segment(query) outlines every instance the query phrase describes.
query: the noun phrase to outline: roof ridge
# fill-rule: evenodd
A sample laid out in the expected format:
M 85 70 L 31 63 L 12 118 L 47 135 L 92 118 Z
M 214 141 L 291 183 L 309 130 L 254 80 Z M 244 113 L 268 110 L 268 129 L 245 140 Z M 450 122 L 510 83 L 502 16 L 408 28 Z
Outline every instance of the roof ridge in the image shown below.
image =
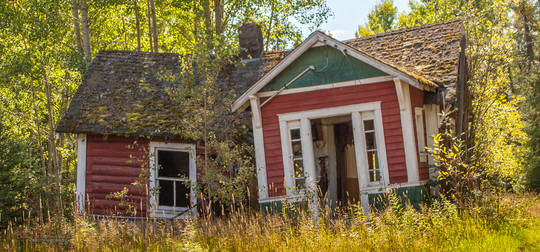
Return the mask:
M 460 19 L 454 19 L 454 20 L 431 23 L 417 26 L 400 29 L 372 35 L 351 39 L 340 41 L 343 43 L 345 43 L 360 40 L 368 39 L 378 37 L 382 37 L 390 35 L 395 35 L 395 34 L 407 32 L 422 29 L 428 28 L 445 24 L 461 22 L 463 21 Z
M 99 55 L 101 55 L 109 53 L 124 53 L 135 54 L 154 55 L 176 55 L 183 56 L 183 54 L 171 52 L 150 52 L 146 51 L 128 50 L 116 50 L 112 49 L 114 50 L 101 50 L 96 54 L 96 58 Z

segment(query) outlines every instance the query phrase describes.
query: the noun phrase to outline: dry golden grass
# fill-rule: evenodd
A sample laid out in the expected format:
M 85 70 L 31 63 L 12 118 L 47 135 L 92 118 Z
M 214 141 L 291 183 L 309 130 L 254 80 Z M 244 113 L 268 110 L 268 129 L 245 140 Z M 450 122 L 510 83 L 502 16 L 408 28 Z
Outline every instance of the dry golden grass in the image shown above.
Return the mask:
M 1 232 L 0 249 L 9 251 L 22 250 L 132 251 L 350 251 L 367 250 L 371 251 L 418 250 L 441 251 L 451 250 L 490 251 L 513 251 L 517 250 L 540 251 L 540 203 L 537 195 L 518 195 L 508 194 L 501 198 L 490 196 L 477 206 L 460 212 L 450 203 L 443 201 L 437 202 L 419 211 L 393 203 L 384 211 L 367 217 L 355 208 L 342 209 L 341 213 L 331 217 L 323 209 L 318 220 L 314 221 L 311 214 L 305 211 L 281 215 L 277 214 L 265 215 L 259 213 L 235 212 L 226 217 L 214 218 L 203 218 L 191 221 L 157 221 L 139 222 L 115 219 L 101 220 L 79 217 L 72 221 L 55 220 L 42 224 L 29 219 L 25 220 L 21 226 L 10 225 Z

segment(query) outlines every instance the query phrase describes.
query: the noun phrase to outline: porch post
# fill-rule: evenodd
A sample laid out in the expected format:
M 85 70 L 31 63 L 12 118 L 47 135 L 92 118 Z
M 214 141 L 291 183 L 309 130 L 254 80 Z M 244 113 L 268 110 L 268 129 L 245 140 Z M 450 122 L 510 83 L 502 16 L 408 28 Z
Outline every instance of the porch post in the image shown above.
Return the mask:
M 300 121 L 300 129 L 301 139 L 303 158 L 303 162 L 306 175 L 306 183 L 309 195 L 311 192 L 312 201 L 313 213 L 315 217 L 318 216 L 318 195 L 316 183 L 315 178 L 315 164 L 313 146 L 312 138 L 311 125 L 310 120 L 306 118 L 302 118 Z
M 408 181 L 410 183 L 419 182 L 419 177 L 417 154 L 415 140 L 414 135 L 413 124 L 409 86 L 408 84 L 403 82 L 399 78 L 394 78 L 395 86 L 399 104 L 401 124 L 403 139 L 404 148 L 406 165 Z
M 268 191 L 267 176 L 265 158 L 264 143 L 261 113 L 259 103 L 259 98 L 256 96 L 249 96 L 250 101 L 252 116 L 252 122 L 254 141 L 256 164 L 256 168 L 258 184 L 259 201 L 268 198 Z

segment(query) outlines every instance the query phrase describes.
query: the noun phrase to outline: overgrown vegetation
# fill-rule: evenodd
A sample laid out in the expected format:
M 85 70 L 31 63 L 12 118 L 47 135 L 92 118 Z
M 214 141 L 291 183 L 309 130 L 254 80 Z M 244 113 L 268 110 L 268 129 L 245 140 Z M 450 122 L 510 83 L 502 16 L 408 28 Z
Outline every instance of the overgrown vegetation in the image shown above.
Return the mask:
M 1 233 L 0 248 L 4 250 L 95 250 L 182 251 L 319 251 L 354 251 L 437 250 L 506 251 L 510 250 L 537 251 L 540 247 L 540 203 L 537 196 L 505 194 L 488 196 L 477 206 L 460 212 L 455 205 L 441 198 L 419 211 L 392 199 L 384 211 L 365 216 L 358 206 L 342 209 L 338 215 L 333 217 L 321 210 L 322 216 L 317 223 L 313 221 L 311 213 L 301 210 L 295 215 L 263 215 L 259 212 L 250 212 L 239 209 L 222 218 L 203 218 L 191 221 L 164 221 L 96 220 L 80 216 L 69 222 L 59 219 L 42 224 L 32 217 L 27 217 L 20 226 L 13 224 Z

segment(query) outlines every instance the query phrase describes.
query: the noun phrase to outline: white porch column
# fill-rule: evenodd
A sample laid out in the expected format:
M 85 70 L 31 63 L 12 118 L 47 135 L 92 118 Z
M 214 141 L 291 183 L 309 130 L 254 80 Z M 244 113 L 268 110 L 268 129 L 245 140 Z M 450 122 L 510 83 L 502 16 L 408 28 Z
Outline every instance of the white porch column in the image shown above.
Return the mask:
M 258 184 L 259 201 L 268 198 L 268 190 L 267 177 L 265 157 L 264 144 L 262 121 L 261 113 L 259 103 L 259 98 L 255 96 L 249 96 L 250 101 L 252 117 L 252 122 L 254 141 L 256 164 L 256 169 Z
M 86 159 L 87 143 L 87 139 L 85 134 L 78 134 L 76 138 L 77 138 L 77 169 L 76 190 L 76 194 L 78 206 L 79 214 L 82 214 L 85 210 L 85 199 L 86 193 L 85 189 L 86 183 Z
M 418 168 L 417 153 L 414 135 L 413 122 L 411 104 L 409 89 L 409 85 L 397 78 L 394 78 L 394 81 L 397 95 L 400 109 L 400 114 L 404 147 L 408 181 L 410 183 L 419 182 L 419 173 Z
M 312 203 L 313 211 L 315 216 L 318 216 L 318 202 L 317 181 L 315 181 L 316 176 L 315 171 L 315 164 L 313 146 L 311 127 L 310 119 L 305 118 L 300 119 L 300 129 L 302 149 L 303 159 L 303 163 L 305 171 L 306 179 L 306 184 L 308 191 L 309 195 L 311 191 Z

